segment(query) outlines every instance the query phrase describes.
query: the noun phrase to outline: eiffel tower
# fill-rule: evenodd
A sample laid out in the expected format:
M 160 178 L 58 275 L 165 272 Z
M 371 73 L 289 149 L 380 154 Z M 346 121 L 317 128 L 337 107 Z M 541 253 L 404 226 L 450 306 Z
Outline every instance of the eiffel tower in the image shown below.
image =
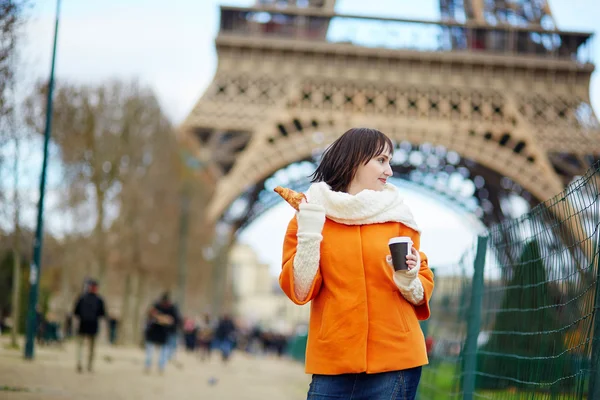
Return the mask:
M 600 127 L 589 102 L 589 83 L 594 67 L 590 60 L 590 33 L 560 31 L 545 0 L 440 0 L 440 21 L 427 21 L 341 14 L 334 11 L 335 0 L 258 0 L 253 7 L 221 7 L 220 29 L 215 41 L 218 57 L 218 68 L 212 82 L 180 127 L 180 136 L 206 170 L 215 188 L 206 211 L 209 222 L 227 222 L 234 232 L 253 220 L 278 200 L 271 190 L 277 182 L 289 187 L 306 187 L 306 173 L 299 175 L 290 165 L 313 166 L 323 148 L 351 127 L 364 126 L 380 129 L 398 143 L 394 159 L 394 174 L 448 197 L 452 201 L 462 201 L 441 183 L 457 172 L 474 183 L 470 210 L 487 226 L 510 217 L 510 211 L 500 205 L 503 199 L 517 194 L 533 206 L 555 195 L 591 165 L 600 156 Z

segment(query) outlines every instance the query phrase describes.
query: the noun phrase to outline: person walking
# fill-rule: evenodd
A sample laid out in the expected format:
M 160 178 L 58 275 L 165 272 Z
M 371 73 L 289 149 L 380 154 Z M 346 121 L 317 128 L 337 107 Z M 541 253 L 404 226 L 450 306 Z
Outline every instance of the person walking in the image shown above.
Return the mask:
M 190 317 L 185 317 L 183 325 L 183 331 L 185 347 L 186 351 L 190 352 L 194 352 L 196 348 L 197 340 L 196 336 L 197 336 L 198 327 L 194 318 Z
M 177 305 L 171 302 L 170 303 L 172 308 L 174 319 L 174 323 L 168 327 L 168 332 L 166 345 L 167 353 L 167 361 L 173 362 L 176 367 L 181 368 L 182 364 L 178 363 L 176 358 L 178 343 L 179 332 L 181 331 L 182 325 L 182 319 Z
M 200 360 L 204 361 L 210 359 L 211 349 L 213 343 L 214 331 L 214 327 L 209 314 L 205 314 L 203 318 L 200 321 L 197 334 L 197 344 L 198 342 Z
M 105 307 L 104 300 L 98 294 L 98 283 L 94 280 L 89 280 L 86 286 L 85 293 L 78 298 L 73 314 L 79 321 L 77 344 L 77 370 L 79 373 L 83 372 L 83 367 L 82 363 L 84 343 L 87 342 L 88 346 L 88 359 L 87 368 L 88 372 L 92 372 L 95 350 L 96 338 L 99 328 L 99 322 L 100 318 L 105 317 Z
M 172 302 L 171 304 L 169 292 L 165 292 L 161 297 L 159 301 L 152 306 L 149 311 L 147 325 L 145 332 L 145 348 L 146 352 L 145 369 L 145 373 L 149 373 L 151 369 L 153 354 L 156 348 L 159 354 L 158 361 L 159 374 L 163 374 L 169 355 L 169 351 L 167 342 L 174 326 L 177 322 L 178 314 Z
M 230 358 L 232 352 L 235 347 L 236 341 L 236 333 L 237 329 L 233 320 L 231 316 L 226 313 L 222 317 L 219 321 L 215 331 L 215 338 L 217 345 L 221 352 L 222 358 L 223 363 L 227 363 Z
M 393 174 L 391 167 L 393 144 L 387 136 L 375 129 L 355 128 L 346 132 L 325 150 L 319 165 L 312 176 L 312 184 L 305 194 L 307 199 L 299 205 L 299 210 L 289 223 L 284 240 L 282 266 L 279 283 L 286 295 L 298 306 L 312 301 L 305 368 L 312 376 L 307 400 L 402 400 L 415 398 L 422 366 L 428 363 L 425 341 L 418 322 L 430 316 L 429 302 L 434 286 L 433 277 L 426 255 L 420 252 L 420 230 L 397 188 L 387 181 Z M 413 246 L 406 258 L 407 269 L 394 271 L 388 245 L 389 238 L 407 236 L 412 239 Z

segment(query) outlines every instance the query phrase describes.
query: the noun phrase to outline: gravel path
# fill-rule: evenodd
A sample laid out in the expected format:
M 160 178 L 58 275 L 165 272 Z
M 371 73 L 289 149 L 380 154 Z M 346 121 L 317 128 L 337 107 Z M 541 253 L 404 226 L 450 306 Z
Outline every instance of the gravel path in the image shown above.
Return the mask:
M 181 399 L 224 400 L 234 399 L 253 400 L 305 400 L 310 377 L 304 374 L 302 365 L 288 359 L 281 360 L 270 357 L 254 358 L 242 353 L 235 353 L 229 364 L 223 365 L 215 353 L 211 360 L 203 363 L 194 356 L 180 351 L 177 356 L 179 366 L 170 364 L 162 377 L 154 370 L 148 376 L 143 373 L 143 350 L 135 348 L 115 348 L 104 345 L 98 346 L 94 373 L 78 374 L 75 369 L 75 343 L 68 343 L 62 348 L 36 346 L 36 356 L 33 362 L 23 360 L 22 352 L 6 349 L 7 340 L 4 336 L 0 341 L 0 400 L 62 399 L 127 400 Z

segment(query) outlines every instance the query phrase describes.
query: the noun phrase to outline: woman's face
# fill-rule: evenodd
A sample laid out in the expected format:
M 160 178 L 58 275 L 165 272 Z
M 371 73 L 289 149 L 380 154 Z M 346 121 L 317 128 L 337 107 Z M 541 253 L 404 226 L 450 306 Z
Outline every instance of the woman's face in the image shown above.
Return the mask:
M 365 164 L 361 164 L 358 168 L 355 175 L 348 188 L 347 192 L 353 195 L 357 194 L 364 190 L 369 190 L 382 191 L 388 178 L 393 175 L 393 173 L 390 165 L 391 155 L 390 149 L 386 149 L 382 154 L 376 156 Z

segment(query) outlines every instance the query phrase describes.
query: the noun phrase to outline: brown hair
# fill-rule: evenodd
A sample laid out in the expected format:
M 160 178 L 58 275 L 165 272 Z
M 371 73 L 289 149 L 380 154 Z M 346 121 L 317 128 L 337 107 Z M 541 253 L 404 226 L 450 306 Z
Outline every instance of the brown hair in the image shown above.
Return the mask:
M 387 149 L 393 152 L 393 145 L 391 140 L 384 134 L 376 129 L 364 128 L 354 128 L 347 131 L 327 148 L 323 154 L 320 164 L 311 176 L 311 182 L 318 182 L 322 181 L 329 185 L 333 191 L 338 191 L 345 192 L 350 184 L 355 175 L 358 168 L 361 164 L 366 164 L 373 158 L 383 153 Z

